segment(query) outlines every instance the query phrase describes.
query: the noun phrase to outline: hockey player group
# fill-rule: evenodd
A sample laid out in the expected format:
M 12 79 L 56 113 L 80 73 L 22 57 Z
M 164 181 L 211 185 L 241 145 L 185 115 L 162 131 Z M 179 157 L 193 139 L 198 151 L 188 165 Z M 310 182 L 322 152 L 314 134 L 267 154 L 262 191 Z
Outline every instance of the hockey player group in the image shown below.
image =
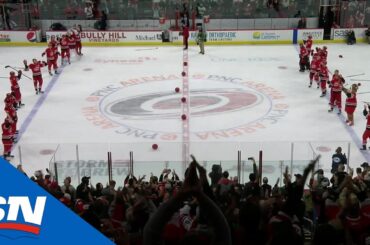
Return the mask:
M 70 64 L 71 51 L 74 50 L 77 56 L 82 56 L 81 50 L 82 48 L 80 35 L 81 31 L 81 26 L 77 26 L 69 31 L 60 38 L 52 36 L 46 50 L 42 53 L 42 57 L 46 55 L 46 61 L 37 60 L 35 57 L 29 65 L 26 60 L 23 61 L 24 67 L 24 71 L 28 71 L 31 70 L 32 74 L 32 78 L 25 75 L 15 67 L 10 66 L 6 66 L 6 68 L 11 68 L 10 76 L 9 78 L 11 86 L 11 92 L 6 94 L 6 97 L 4 101 L 5 105 L 4 109 L 6 116 L 2 125 L 2 140 L 4 148 L 3 157 L 7 159 L 14 157 L 11 153 L 14 144 L 17 140 L 18 131 L 17 128 L 17 110 L 21 108 L 24 104 L 21 101 L 22 96 L 18 82 L 21 79 L 22 75 L 27 78 L 33 80 L 34 87 L 36 95 L 44 93 L 42 89 L 43 79 L 41 69 L 47 66 L 50 76 L 53 76 L 52 69 L 54 70 L 54 74 L 58 74 L 58 57 L 61 56 L 61 63 L 62 67 L 66 63 Z
M 349 88 L 345 88 L 345 80 L 338 70 L 335 70 L 330 81 L 329 74 L 331 74 L 327 66 L 328 51 L 326 45 L 322 48 L 316 47 L 314 51 L 312 48 L 312 36 L 308 36 L 308 39 L 303 42 L 300 46 L 300 72 L 309 71 L 309 83 L 308 87 L 311 88 L 314 81 L 317 86 L 317 89 L 321 88 L 321 93 L 320 97 L 326 97 L 327 93 L 327 86 L 330 90 L 329 108 L 328 112 L 333 112 L 334 108 L 337 107 L 337 114 L 341 114 L 342 104 L 342 92 L 344 92 L 346 96 L 345 103 L 345 111 L 347 115 L 346 122 L 348 126 L 354 126 L 354 115 L 357 105 L 357 92 L 361 83 L 353 83 Z M 363 115 L 367 118 L 366 128 L 362 137 L 362 148 L 359 150 L 366 150 L 367 139 L 370 138 L 370 104 L 364 104 Z M 312 60 L 310 62 L 310 56 L 312 56 Z M 341 54 L 339 57 L 342 58 Z

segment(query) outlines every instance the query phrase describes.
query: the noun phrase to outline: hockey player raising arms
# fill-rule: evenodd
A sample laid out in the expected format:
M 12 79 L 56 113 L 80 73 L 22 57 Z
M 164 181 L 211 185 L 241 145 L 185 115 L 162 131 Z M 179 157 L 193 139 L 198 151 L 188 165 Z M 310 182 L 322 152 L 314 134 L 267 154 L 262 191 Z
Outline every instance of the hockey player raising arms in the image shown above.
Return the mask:
M 36 94 L 43 93 L 42 88 L 43 80 L 41 70 L 41 68 L 46 66 L 48 64 L 44 61 L 39 61 L 36 59 L 32 59 L 33 63 L 29 65 L 28 65 L 26 60 L 24 60 L 25 70 L 26 71 L 31 70 L 33 75 L 34 89 L 35 87 Z
M 338 70 L 335 70 L 332 79 L 329 83 L 329 87 L 331 87 L 330 100 L 330 104 L 329 102 L 330 107 L 329 112 L 332 112 L 334 108 L 334 106 L 337 106 L 338 110 L 338 114 L 341 114 L 341 94 L 343 86 L 343 85 L 345 82 L 345 81 L 341 74 L 340 75 Z
M 357 104 L 357 100 L 356 95 L 358 88 L 361 84 L 360 83 L 358 84 L 352 84 L 351 88 L 349 89 L 343 87 L 343 91 L 344 91 L 347 97 L 345 103 L 345 110 L 347 114 L 347 118 L 346 123 L 348 123 L 349 126 L 353 126 L 354 124 L 354 115 L 353 117 Z

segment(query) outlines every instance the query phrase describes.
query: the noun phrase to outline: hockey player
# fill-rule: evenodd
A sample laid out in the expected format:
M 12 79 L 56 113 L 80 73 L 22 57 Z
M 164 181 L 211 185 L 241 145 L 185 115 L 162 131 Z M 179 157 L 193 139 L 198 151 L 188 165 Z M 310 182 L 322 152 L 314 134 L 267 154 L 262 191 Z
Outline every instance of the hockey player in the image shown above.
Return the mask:
M 202 27 L 200 27 L 196 37 L 196 42 L 199 46 L 200 47 L 200 51 L 199 53 L 204 55 L 205 53 L 204 47 L 204 43 L 206 40 L 206 34 Z
M 319 88 L 319 76 L 320 66 L 321 62 L 320 57 L 318 53 L 315 53 L 312 60 L 310 68 L 310 75 L 309 73 L 310 82 L 309 86 L 310 88 L 312 86 L 313 78 L 317 84 L 317 88 Z
M 313 43 L 312 36 L 313 35 L 309 35 L 307 40 L 306 41 L 306 45 L 305 45 L 307 50 L 310 55 L 311 52 Z
M 12 134 L 12 130 L 10 124 L 7 120 L 5 120 L 2 125 L 2 136 L 3 150 L 3 155 L 4 159 L 6 159 L 10 157 L 15 157 L 11 155 L 11 150 L 13 145 Z
M 12 93 L 8 93 L 6 94 L 6 98 L 4 100 L 5 109 L 7 106 L 8 105 L 12 105 L 15 109 L 17 105 L 16 103 L 16 99 L 13 92 Z
M 81 51 L 82 50 L 81 35 L 82 29 L 81 25 L 77 25 L 76 28 L 73 29 L 74 36 L 76 41 L 76 50 L 77 54 L 81 56 L 83 55 Z
M 57 48 L 58 44 L 58 41 L 57 41 L 55 36 L 53 34 L 50 38 L 49 44 L 51 44 L 53 48 Z
M 67 57 L 68 62 L 70 65 L 70 56 L 69 41 L 66 35 L 63 35 L 61 41 L 60 39 L 61 52 L 62 62 L 61 60 L 61 65 L 65 64 L 64 63 L 65 58 Z
M 31 69 L 33 76 L 34 86 L 36 93 L 36 95 L 40 93 L 44 93 L 42 90 L 43 79 L 42 77 L 41 68 L 46 66 L 47 64 L 44 60 L 43 62 L 36 60 L 38 59 L 32 59 L 33 63 L 29 65 L 27 65 L 27 61 L 25 60 L 24 59 L 25 71 L 27 71 L 30 69 Z
M 361 150 L 366 150 L 367 139 L 370 138 L 370 119 L 369 108 L 369 104 L 365 104 L 364 107 L 363 114 L 366 118 L 367 120 L 366 124 L 366 128 L 363 134 L 362 139 L 363 140 L 362 145 L 363 143 Z
M 77 52 L 76 51 L 76 39 L 74 33 L 71 31 L 68 35 L 68 45 L 71 53 L 71 51 Z
M 320 97 L 324 97 L 326 94 L 326 86 L 329 79 L 329 71 L 327 67 L 327 62 L 325 61 L 323 61 L 320 67 L 320 84 L 322 95 L 321 93 Z
M 57 68 L 58 69 L 56 57 L 59 55 L 59 52 L 58 52 L 56 47 L 53 47 L 51 43 L 50 44 L 49 42 L 48 47 L 42 54 L 42 56 L 45 56 L 46 53 L 47 59 L 48 71 L 51 77 L 53 75 L 51 71 L 52 66 L 56 75 L 57 74 L 58 74 Z
M 323 46 L 322 53 L 323 60 L 327 61 L 328 53 L 327 46 Z
M 15 101 L 16 105 L 14 106 L 17 108 L 19 108 L 24 105 L 21 101 L 21 95 L 20 88 L 18 82 L 21 79 L 22 73 L 21 69 L 20 71 L 19 69 L 17 77 L 14 71 L 12 71 L 10 72 L 10 76 L 11 90 L 13 94 L 14 92 Z
M 346 124 L 347 122 L 349 126 L 353 126 L 354 124 L 354 117 L 353 115 L 357 105 L 357 100 L 356 95 L 358 88 L 361 84 L 352 84 L 351 88 L 349 89 L 343 87 L 343 89 L 342 89 L 345 93 L 347 97 L 345 103 L 345 112 L 347 113 L 347 117 Z
M 5 104 L 5 106 L 4 110 L 6 114 L 6 119 L 10 126 L 11 130 L 11 134 L 10 134 L 13 141 L 15 140 L 17 132 L 17 123 L 18 119 L 16 109 L 14 106 L 14 105 L 10 100 L 10 103 Z M 13 96 L 15 95 L 10 95 Z
M 334 106 L 337 106 L 338 110 L 338 114 L 341 114 L 341 94 L 343 85 L 345 82 L 345 81 L 341 74 L 340 75 L 338 70 L 335 70 L 332 79 L 329 84 L 329 87 L 331 87 L 330 101 L 329 106 L 330 104 L 330 110 L 329 108 L 328 112 L 332 112 L 334 108 Z
M 54 35 L 50 37 L 52 38 L 51 39 L 48 45 L 48 47 L 51 43 L 51 47 L 54 49 L 55 57 L 54 55 L 55 59 L 55 61 L 57 65 L 58 57 L 60 54 L 58 50 L 59 40 L 60 42 L 59 37 L 57 40 Z
M 306 68 L 308 70 L 310 69 L 309 58 L 309 52 L 308 54 L 307 50 L 303 44 L 300 44 L 300 56 L 299 54 L 300 60 L 299 64 L 300 66 L 300 72 L 304 72 Z
M 182 31 L 183 38 L 183 42 L 184 50 L 188 49 L 188 45 L 189 33 L 189 27 L 185 24 L 183 24 Z

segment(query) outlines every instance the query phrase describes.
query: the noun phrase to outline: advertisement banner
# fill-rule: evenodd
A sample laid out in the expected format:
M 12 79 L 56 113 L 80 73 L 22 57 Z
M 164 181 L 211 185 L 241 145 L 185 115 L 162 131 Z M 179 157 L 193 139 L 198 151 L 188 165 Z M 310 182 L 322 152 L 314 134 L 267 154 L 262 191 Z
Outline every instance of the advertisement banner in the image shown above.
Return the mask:
M 134 31 L 85 31 L 80 34 L 82 43 L 113 43 L 136 42 L 161 42 L 162 40 L 160 31 L 142 31 L 138 32 Z M 51 36 L 60 37 L 68 32 L 64 31 L 46 31 L 46 38 L 48 42 Z
M 96 229 L 91 226 L 58 199 L 49 193 L 53 191 L 55 195 L 58 190 L 57 184 L 53 182 L 46 186 L 40 174 L 35 181 L 31 181 L 25 174 L 19 171 L 4 159 L 0 158 L 0 184 L 2 187 L 0 197 L 0 244 L 18 245 L 59 244 L 88 244 L 111 245 L 114 243 L 104 236 Z M 89 208 L 86 204 L 82 208 L 86 213 Z M 39 185 L 44 184 L 44 189 Z M 45 189 L 49 189 L 48 193 Z
M 298 41 L 307 40 L 309 35 L 311 35 L 313 40 L 323 40 L 324 36 L 324 30 L 322 29 L 298 29 Z
M 293 30 L 253 30 L 251 31 L 246 31 L 247 37 L 247 41 L 258 42 L 269 42 L 273 43 L 274 42 L 285 42 L 290 41 L 291 43 L 293 36 Z
M 222 30 L 218 31 L 207 31 L 207 42 L 214 43 L 237 42 L 266 43 L 292 42 L 293 34 L 293 30 L 245 30 L 241 31 L 227 30 Z M 126 43 L 139 42 L 148 43 L 152 42 L 155 43 L 162 42 L 162 31 L 85 31 L 81 33 L 81 39 L 83 43 Z M 172 42 L 182 42 L 183 37 L 181 36 L 179 31 L 171 31 L 170 35 Z M 49 41 L 51 36 L 60 37 L 67 32 L 48 31 L 46 34 L 47 41 Z M 189 37 L 189 41 L 196 41 L 197 31 L 191 31 Z
M 338 28 L 332 30 L 332 39 L 335 40 L 346 40 L 347 35 L 348 31 L 353 30 L 357 39 L 361 39 L 365 38 L 365 30 L 368 30 L 365 28 L 352 28 L 354 29 L 348 28 Z
M 37 31 L 0 31 L 0 43 L 6 43 L 23 42 L 30 43 L 37 42 L 41 41 L 40 35 L 41 37 L 41 31 L 39 30 Z

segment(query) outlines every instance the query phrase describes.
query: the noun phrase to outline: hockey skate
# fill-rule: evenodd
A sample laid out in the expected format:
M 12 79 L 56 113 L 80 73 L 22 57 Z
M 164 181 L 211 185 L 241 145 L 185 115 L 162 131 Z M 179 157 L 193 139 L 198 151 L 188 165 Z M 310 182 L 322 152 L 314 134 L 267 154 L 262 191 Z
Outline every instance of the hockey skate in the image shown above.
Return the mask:
M 327 111 L 329 112 L 333 112 L 333 108 L 331 108 Z
M 326 96 L 326 92 L 324 92 L 319 96 L 321 97 L 325 97 Z
M 349 126 L 354 126 L 354 124 L 351 120 L 348 125 Z
M 9 153 L 5 154 L 3 156 L 4 159 L 13 158 L 14 158 L 14 155 L 12 155 Z
M 41 89 L 40 87 L 38 90 L 39 93 L 43 94 L 45 92 L 41 90 Z
M 59 74 L 57 70 L 55 70 L 55 74 Z
M 366 147 L 366 145 L 362 145 L 362 149 L 361 147 L 360 150 L 367 150 Z
M 52 72 L 50 71 L 49 70 L 49 75 L 52 76 L 53 76 Z
M 312 87 L 312 83 L 310 83 L 308 87 L 311 88 Z
M 39 93 L 37 89 L 36 90 L 36 95 L 40 94 Z
M 339 116 L 341 114 L 341 110 L 340 109 L 337 113 Z

